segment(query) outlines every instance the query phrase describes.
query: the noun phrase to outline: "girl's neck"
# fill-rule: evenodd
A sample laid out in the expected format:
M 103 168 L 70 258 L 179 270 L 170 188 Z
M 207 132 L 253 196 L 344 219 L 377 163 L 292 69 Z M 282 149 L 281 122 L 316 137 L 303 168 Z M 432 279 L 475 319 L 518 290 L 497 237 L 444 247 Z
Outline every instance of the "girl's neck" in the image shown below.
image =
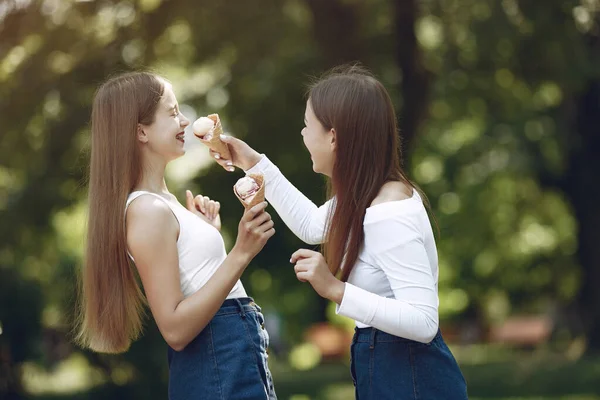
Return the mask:
M 166 185 L 165 180 L 165 165 L 150 165 L 146 164 L 142 170 L 142 174 L 140 179 L 136 186 L 135 185 L 135 190 L 140 190 L 147 191 L 159 194 L 170 194 Z

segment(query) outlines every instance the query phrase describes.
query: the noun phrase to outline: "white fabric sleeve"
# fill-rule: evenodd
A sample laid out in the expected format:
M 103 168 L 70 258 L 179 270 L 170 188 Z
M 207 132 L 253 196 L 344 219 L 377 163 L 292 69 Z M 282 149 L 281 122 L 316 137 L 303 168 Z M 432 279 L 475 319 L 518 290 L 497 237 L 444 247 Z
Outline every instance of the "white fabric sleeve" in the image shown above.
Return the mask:
M 336 309 L 337 313 L 394 335 L 428 344 L 437 334 L 439 324 L 437 287 L 423 240 L 417 221 L 409 216 L 400 215 L 365 225 L 366 247 L 370 248 L 374 263 L 384 271 L 395 298 L 386 298 L 360 288 L 350 283 L 345 283 L 345 292 L 341 303 Z
M 261 159 L 256 165 L 249 169 L 246 173 L 263 174 L 265 181 L 265 194 L 266 198 L 292 232 L 305 243 L 313 245 L 323 243 L 325 236 L 325 231 L 329 208 L 333 202 L 331 199 L 320 207 L 318 207 L 287 180 L 277 167 L 263 154 Z

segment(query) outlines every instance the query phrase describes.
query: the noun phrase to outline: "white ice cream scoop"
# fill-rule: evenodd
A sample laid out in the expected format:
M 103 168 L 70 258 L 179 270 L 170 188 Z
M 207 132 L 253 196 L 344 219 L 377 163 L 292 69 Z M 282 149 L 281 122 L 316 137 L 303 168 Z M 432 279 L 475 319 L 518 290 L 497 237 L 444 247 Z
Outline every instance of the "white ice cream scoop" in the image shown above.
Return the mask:
M 238 195 L 244 200 L 253 195 L 256 194 L 259 189 L 259 185 L 253 178 L 246 176 L 247 177 L 240 178 L 235 185 L 235 189 Z
M 192 128 L 195 134 L 205 140 L 209 140 L 212 136 L 211 130 L 215 127 L 215 122 L 211 118 L 205 117 L 199 117 L 193 124 Z

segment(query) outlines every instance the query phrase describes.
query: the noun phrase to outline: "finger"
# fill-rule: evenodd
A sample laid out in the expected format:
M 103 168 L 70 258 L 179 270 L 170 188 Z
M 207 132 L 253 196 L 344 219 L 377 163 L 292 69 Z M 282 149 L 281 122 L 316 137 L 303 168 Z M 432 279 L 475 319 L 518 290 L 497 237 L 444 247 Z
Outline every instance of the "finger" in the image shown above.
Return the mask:
M 296 274 L 302 272 L 307 272 L 308 270 L 307 266 L 298 264 L 297 263 L 294 267 L 294 271 Z
M 264 232 L 264 231 L 261 227 L 263 224 L 270 220 L 270 216 L 265 212 L 259 214 L 256 218 L 248 223 L 247 223 L 249 231 L 250 230 L 254 230 L 258 232 Z
M 270 220 L 271 220 L 271 218 L 270 214 L 266 212 L 259 213 L 250 223 L 252 227 L 253 228 L 258 228 L 265 223 Z
M 271 228 L 263 234 L 263 237 L 267 239 L 268 239 L 274 235 L 275 233 L 275 229 L 273 228 Z
M 211 201 L 210 204 L 210 211 L 211 219 L 215 219 L 217 217 L 218 213 L 218 203 L 214 201 Z
M 219 153 L 215 152 L 212 150 L 210 150 L 211 157 L 213 157 L 218 164 L 222 166 L 225 170 L 230 171 L 231 167 L 232 169 L 233 164 L 230 160 L 224 159 Z
M 297 279 L 302 282 L 309 282 L 309 277 L 307 272 L 298 272 L 300 273 L 296 273 Z
M 231 136 L 225 134 L 221 134 L 219 139 L 228 144 L 233 144 L 235 138 L 234 138 Z
M 209 197 L 205 196 L 203 197 L 204 203 L 204 207 L 206 211 L 206 215 L 210 218 L 211 213 L 210 206 L 211 201 Z
M 235 149 L 241 145 L 242 144 L 246 144 L 243 141 L 230 135 L 229 133 L 225 134 L 221 134 L 219 139 L 233 148 Z
M 219 215 L 220 209 L 220 202 L 216 201 L 215 204 L 215 218 Z
M 197 195 L 195 199 L 195 203 L 199 210 L 204 214 L 206 214 L 206 210 L 204 202 L 204 197 L 200 195 Z
M 210 199 L 209 201 L 204 201 L 206 211 L 205 215 L 208 219 L 212 219 L 212 208 Z
M 311 258 L 301 258 L 296 261 L 295 265 L 300 265 L 306 267 L 308 267 L 312 265 L 311 260 L 313 259 Z
M 259 226 L 259 231 L 263 232 L 263 233 L 268 231 L 269 230 L 274 227 L 274 222 L 271 220 L 269 220 Z
M 311 250 L 305 249 L 300 249 L 298 250 L 292 254 L 290 261 L 292 263 L 296 263 L 297 260 L 301 258 L 307 258 L 312 257 L 320 253 Z
M 232 167 L 234 166 L 232 160 L 228 159 L 224 157 L 219 153 L 214 151 L 215 150 L 210 149 L 209 152 L 211 156 L 212 157 L 222 166 L 225 168 L 226 166 L 228 167 Z
M 255 218 L 255 217 L 267 207 L 268 203 L 266 202 L 262 202 L 245 211 L 244 215 L 242 218 L 245 222 L 249 222 Z
M 189 211 L 195 211 L 194 200 L 192 192 L 190 190 L 186 190 L 186 206 Z
M 208 204 L 208 214 L 210 215 L 210 219 L 214 219 L 216 217 L 216 213 L 215 211 L 216 207 L 216 203 L 215 202 L 211 200 Z
M 209 149 L 209 153 L 214 159 L 219 160 L 221 159 L 221 154 L 211 149 Z

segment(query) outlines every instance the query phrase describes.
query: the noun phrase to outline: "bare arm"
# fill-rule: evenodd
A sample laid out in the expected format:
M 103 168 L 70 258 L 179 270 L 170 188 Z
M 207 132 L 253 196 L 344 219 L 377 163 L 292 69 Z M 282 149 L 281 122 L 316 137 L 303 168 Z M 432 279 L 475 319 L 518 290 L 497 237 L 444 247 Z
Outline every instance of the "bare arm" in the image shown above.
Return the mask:
M 199 334 L 213 317 L 251 260 L 274 233 L 269 214 L 263 211 L 266 203 L 257 206 L 245 213 L 240 224 L 240 230 L 236 244 L 221 266 L 203 287 L 191 296 L 184 298 L 180 285 L 177 247 L 178 223 L 168 206 L 161 201 L 148 196 L 142 196 L 130 205 L 127 215 L 127 228 L 128 246 L 137 266 L 151 311 L 161 333 L 168 344 L 175 350 L 181 350 Z

